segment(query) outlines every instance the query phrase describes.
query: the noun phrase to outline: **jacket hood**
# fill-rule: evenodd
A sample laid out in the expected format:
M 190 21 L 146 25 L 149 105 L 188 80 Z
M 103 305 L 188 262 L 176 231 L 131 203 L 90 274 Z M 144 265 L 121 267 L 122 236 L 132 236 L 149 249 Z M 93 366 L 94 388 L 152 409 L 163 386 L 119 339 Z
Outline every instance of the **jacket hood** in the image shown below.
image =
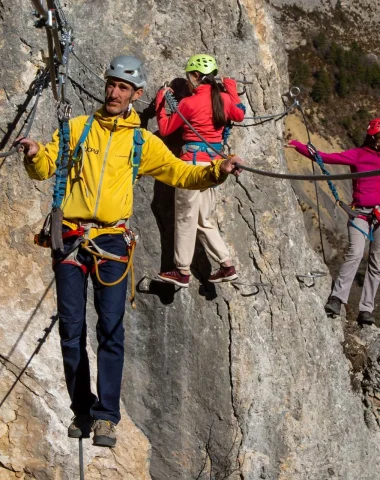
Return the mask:
M 140 127 L 141 122 L 139 116 L 133 107 L 131 111 L 127 118 L 123 118 L 123 115 L 117 116 L 110 116 L 103 105 L 99 110 L 95 112 L 94 116 L 103 128 L 112 129 L 114 125 L 115 120 L 117 120 L 117 131 L 121 128 L 133 128 Z

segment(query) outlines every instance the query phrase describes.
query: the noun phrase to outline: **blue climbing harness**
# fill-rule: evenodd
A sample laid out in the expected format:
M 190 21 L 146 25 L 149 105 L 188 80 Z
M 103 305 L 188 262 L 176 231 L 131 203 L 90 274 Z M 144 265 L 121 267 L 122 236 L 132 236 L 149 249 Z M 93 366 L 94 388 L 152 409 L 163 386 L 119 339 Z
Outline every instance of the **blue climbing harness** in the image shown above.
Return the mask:
M 237 107 L 242 110 L 243 110 L 244 113 L 246 113 L 246 107 L 243 103 L 240 103 L 236 104 L 236 106 Z
M 228 120 L 223 130 L 222 136 L 223 142 L 223 148 L 227 147 L 228 149 L 228 153 L 230 153 L 230 148 L 228 144 L 228 141 L 231 134 L 232 128 L 233 125 L 231 120 Z M 236 107 L 240 109 L 244 112 L 245 115 L 246 111 L 246 106 L 242 103 L 238 103 L 237 105 L 236 103 Z
M 182 148 L 182 153 L 188 152 L 194 154 L 192 159 L 193 165 L 196 165 L 196 157 L 198 152 L 204 152 L 209 155 L 212 160 L 217 156 L 217 153 L 210 148 L 206 143 L 202 142 L 191 141 L 186 143 Z M 220 151 L 222 148 L 222 143 L 210 143 L 211 146 Z

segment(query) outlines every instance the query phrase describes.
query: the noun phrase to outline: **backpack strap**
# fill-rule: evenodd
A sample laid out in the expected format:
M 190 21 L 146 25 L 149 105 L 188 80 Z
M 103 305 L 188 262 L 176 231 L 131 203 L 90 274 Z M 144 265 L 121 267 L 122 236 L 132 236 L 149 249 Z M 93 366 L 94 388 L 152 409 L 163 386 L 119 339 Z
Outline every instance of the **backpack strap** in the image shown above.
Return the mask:
M 85 142 L 91 128 L 92 124 L 94 120 L 94 115 L 92 115 L 88 117 L 81 135 L 73 153 L 73 162 L 75 163 L 77 160 L 80 151 L 84 143 Z
M 142 147 L 145 142 L 140 128 L 135 128 L 133 136 L 133 145 L 131 155 L 131 162 L 133 170 L 132 175 L 132 185 L 135 184 L 138 173 L 139 168 L 141 161 L 142 151 Z

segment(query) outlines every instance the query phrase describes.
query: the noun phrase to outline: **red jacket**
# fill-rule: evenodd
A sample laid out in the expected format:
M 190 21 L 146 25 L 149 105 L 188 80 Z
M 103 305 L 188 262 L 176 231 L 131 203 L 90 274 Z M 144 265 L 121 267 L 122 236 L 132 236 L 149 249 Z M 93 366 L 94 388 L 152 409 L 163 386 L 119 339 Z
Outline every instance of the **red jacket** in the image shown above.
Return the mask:
M 178 106 L 179 110 L 197 131 L 210 143 L 221 143 L 222 139 L 223 127 L 215 129 L 212 120 L 211 85 L 207 84 L 201 84 L 195 89 L 194 94 L 181 100 Z M 177 113 L 168 116 L 165 109 L 164 91 L 160 90 L 157 94 L 156 99 L 156 112 L 160 135 L 166 136 L 183 126 L 183 139 L 186 141 L 193 141 L 197 142 L 201 141 L 197 135 L 186 125 Z M 226 118 L 234 121 L 241 122 L 244 118 L 244 113 L 242 109 L 237 106 L 240 102 L 236 87 L 236 82 L 231 79 L 224 79 L 224 83 L 227 93 L 221 93 Z M 196 161 L 207 162 L 213 160 L 206 152 L 197 152 Z M 193 153 L 187 152 L 181 154 L 181 159 L 191 161 L 193 157 Z M 222 158 L 218 156 L 216 158 Z

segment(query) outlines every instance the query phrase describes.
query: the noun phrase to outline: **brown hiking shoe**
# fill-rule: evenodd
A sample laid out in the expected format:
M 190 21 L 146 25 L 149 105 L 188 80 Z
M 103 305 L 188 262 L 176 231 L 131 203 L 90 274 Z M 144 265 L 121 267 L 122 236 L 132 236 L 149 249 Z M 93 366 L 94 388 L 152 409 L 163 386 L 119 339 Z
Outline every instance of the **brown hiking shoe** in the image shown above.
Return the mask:
M 93 417 L 88 414 L 80 414 L 73 417 L 70 425 L 68 428 L 68 437 L 73 438 L 89 438 L 90 436 L 91 427 L 93 422 Z
M 163 281 L 174 284 L 180 287 L 184 288 L 188 288 L 189 286 L 190 275 L 183 274 L 177 269 L 172 270 L 174 271 L 162 272 L 157 275 L 157 277 Z
M 225 266 L 220 266 L 220 268 L 213 273 L 211 275 L 208 280 L 209 282 L 214 283 L 228 282 L 237 279 L 238 277 L 234 266 L 224 267 Z
M 108 420 L 96 419 L 91 429 L 94 431 L 93 441 L 93 445 L 100 446 L 109 447 L 113 447 L 116 445 L 116 441 L 115 424 Z

